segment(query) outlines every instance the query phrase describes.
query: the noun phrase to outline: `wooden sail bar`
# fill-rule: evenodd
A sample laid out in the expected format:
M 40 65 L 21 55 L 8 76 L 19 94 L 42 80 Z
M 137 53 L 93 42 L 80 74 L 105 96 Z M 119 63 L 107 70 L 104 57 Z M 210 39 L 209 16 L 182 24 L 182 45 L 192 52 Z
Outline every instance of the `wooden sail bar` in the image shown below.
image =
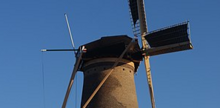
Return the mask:
M 139 19 L 141 34 L 142 48 L 145 49 L 149 49 L 149 46 L 145 38 L 145 36 L 147 33 L 148 32 L 146 18 L 145 10 L 144 1 L 142 0 L 137 0 L 138 11 Z M 152 108 L 156 108 L 155 103 L 154 93 L 152 79 L 151 71 L 150 67 L 149 56 L 145 55 L 144 58 L 144 60 L 146 72 L 148 84 L 150 95 L 151 102 Z

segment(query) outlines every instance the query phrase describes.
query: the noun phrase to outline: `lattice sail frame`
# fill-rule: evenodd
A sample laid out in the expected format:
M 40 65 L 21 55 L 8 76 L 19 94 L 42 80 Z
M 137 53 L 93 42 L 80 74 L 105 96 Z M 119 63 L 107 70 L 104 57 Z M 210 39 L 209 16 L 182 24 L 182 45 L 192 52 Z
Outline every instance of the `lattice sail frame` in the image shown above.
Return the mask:
M 133 32 L 134 36 L 140 37 L 141 35 L 140 27 L 140 23 L 138 13 L 138 9 L 136 0 L 128 0 L 129 8 L 130 19 Z

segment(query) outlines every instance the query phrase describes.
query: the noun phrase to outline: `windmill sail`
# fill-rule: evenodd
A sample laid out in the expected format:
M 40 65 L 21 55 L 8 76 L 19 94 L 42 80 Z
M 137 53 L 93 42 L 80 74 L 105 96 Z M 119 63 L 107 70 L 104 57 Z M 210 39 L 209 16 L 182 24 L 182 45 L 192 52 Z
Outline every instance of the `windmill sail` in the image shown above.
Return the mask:
M 169 27 L 150 32 L 145 36 L 146 40 L 147 40 L 151 47 L 158 47 L 166 45 L 174 44 L 184 42 L 189 41 L 187 30 L 188 30 L 188 22 L 184 22 L 186 23 L 179 24 Z
M 138 11 L 137 0 L 129 0 L 129 5 L 132 18 L 133 22 L 133 24 L 134 26 L 139 18 Z
M 145 37 L 145 38 L 148 42 L 151 48 L 147 49 L 146 51 L 147 55 L 151 56 L 168 53 L 192 49 L 193 48 L 189 37 L 189 22 L 186 22 L 179 24 L 169 27 L 162 29 L 157 30 L 152 32 L 149 32 Z
M 134 22 L 136 23 L 137 20 L 139 20 L 139 24 L 138 29 L 139 27 L 142 43 L 142 48 L 144 49 L 148 49 L 149 47 L 148 43 L 147 43 L 145 38 L 144 37 L 148 31 L 147 28 L 146 15 L 145 13 L 144 0 L 129 0 L 134 2 L 131 3 L 136 3 L 137 9 L 138 10 L 134 11 L 133 12 L 132 17 Z M 150 56 L 146 55 L 144 57 L 144 61 L 146 72 L 148 85 L 150 94 L 151 104 L 152 108 L 156 108 L 155 104 L 154 91 L 153 87 L 152 78 L 150 66 L 149 57 Z M 134 20 L 135 16 L 133 18 L 133 15 L 136 15 L 137 12 L 138 16 L 137 18 L 136 16 L 136 20 L 135 18 Z M 138 26 L 136 25 L 134 24 L 134 26 Z

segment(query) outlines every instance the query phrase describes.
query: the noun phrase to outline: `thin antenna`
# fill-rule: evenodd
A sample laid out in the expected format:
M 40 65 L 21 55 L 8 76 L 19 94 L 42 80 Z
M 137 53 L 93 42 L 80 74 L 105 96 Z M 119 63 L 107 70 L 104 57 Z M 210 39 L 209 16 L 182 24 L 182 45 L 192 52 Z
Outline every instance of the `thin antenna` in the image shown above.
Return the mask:
M 42 55 L 41 60 L 42 58 L 41 62 L 42 60 L 42 76 L 43 90 L 43 105 L 44 107 L 43 108 L 47 107 L 46 106 L 46 102 L 45 91 L 45 78 L 44 65 L 44 61 L 43 52 Z
M 71 30 L 69 24 L 68 18 L 66 13 L 64 14 L 66 21 L 67 25 L 70 37 L 73 48 L 75 49 L 75 47 L 72 35 Z M 75 52 L 74 50 L 75 54 L 77 53 Z

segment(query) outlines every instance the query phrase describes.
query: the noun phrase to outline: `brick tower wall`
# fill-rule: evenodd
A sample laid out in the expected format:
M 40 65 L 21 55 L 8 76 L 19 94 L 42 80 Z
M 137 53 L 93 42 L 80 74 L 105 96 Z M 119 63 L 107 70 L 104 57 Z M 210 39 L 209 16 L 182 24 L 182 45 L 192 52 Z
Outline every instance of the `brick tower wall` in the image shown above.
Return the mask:
M 133 62 L 123 59 L 119 62 L 118 66 L 115 67 L 113 72 L 112 73 L 97 93 L 88 105 L 87 108 L 138 108 L 138 105 L 136 93 L 134 78 L 134 75 L 135 67 Z M 81 105 L 82 107 L 88 99 L 99 84 L 105 76 L 111 69 L 117 58 L 98 58 L 100 59 L 95 59 L 88 62 L 84 64 L 82 69 L 84 74 L 84 81 Z

